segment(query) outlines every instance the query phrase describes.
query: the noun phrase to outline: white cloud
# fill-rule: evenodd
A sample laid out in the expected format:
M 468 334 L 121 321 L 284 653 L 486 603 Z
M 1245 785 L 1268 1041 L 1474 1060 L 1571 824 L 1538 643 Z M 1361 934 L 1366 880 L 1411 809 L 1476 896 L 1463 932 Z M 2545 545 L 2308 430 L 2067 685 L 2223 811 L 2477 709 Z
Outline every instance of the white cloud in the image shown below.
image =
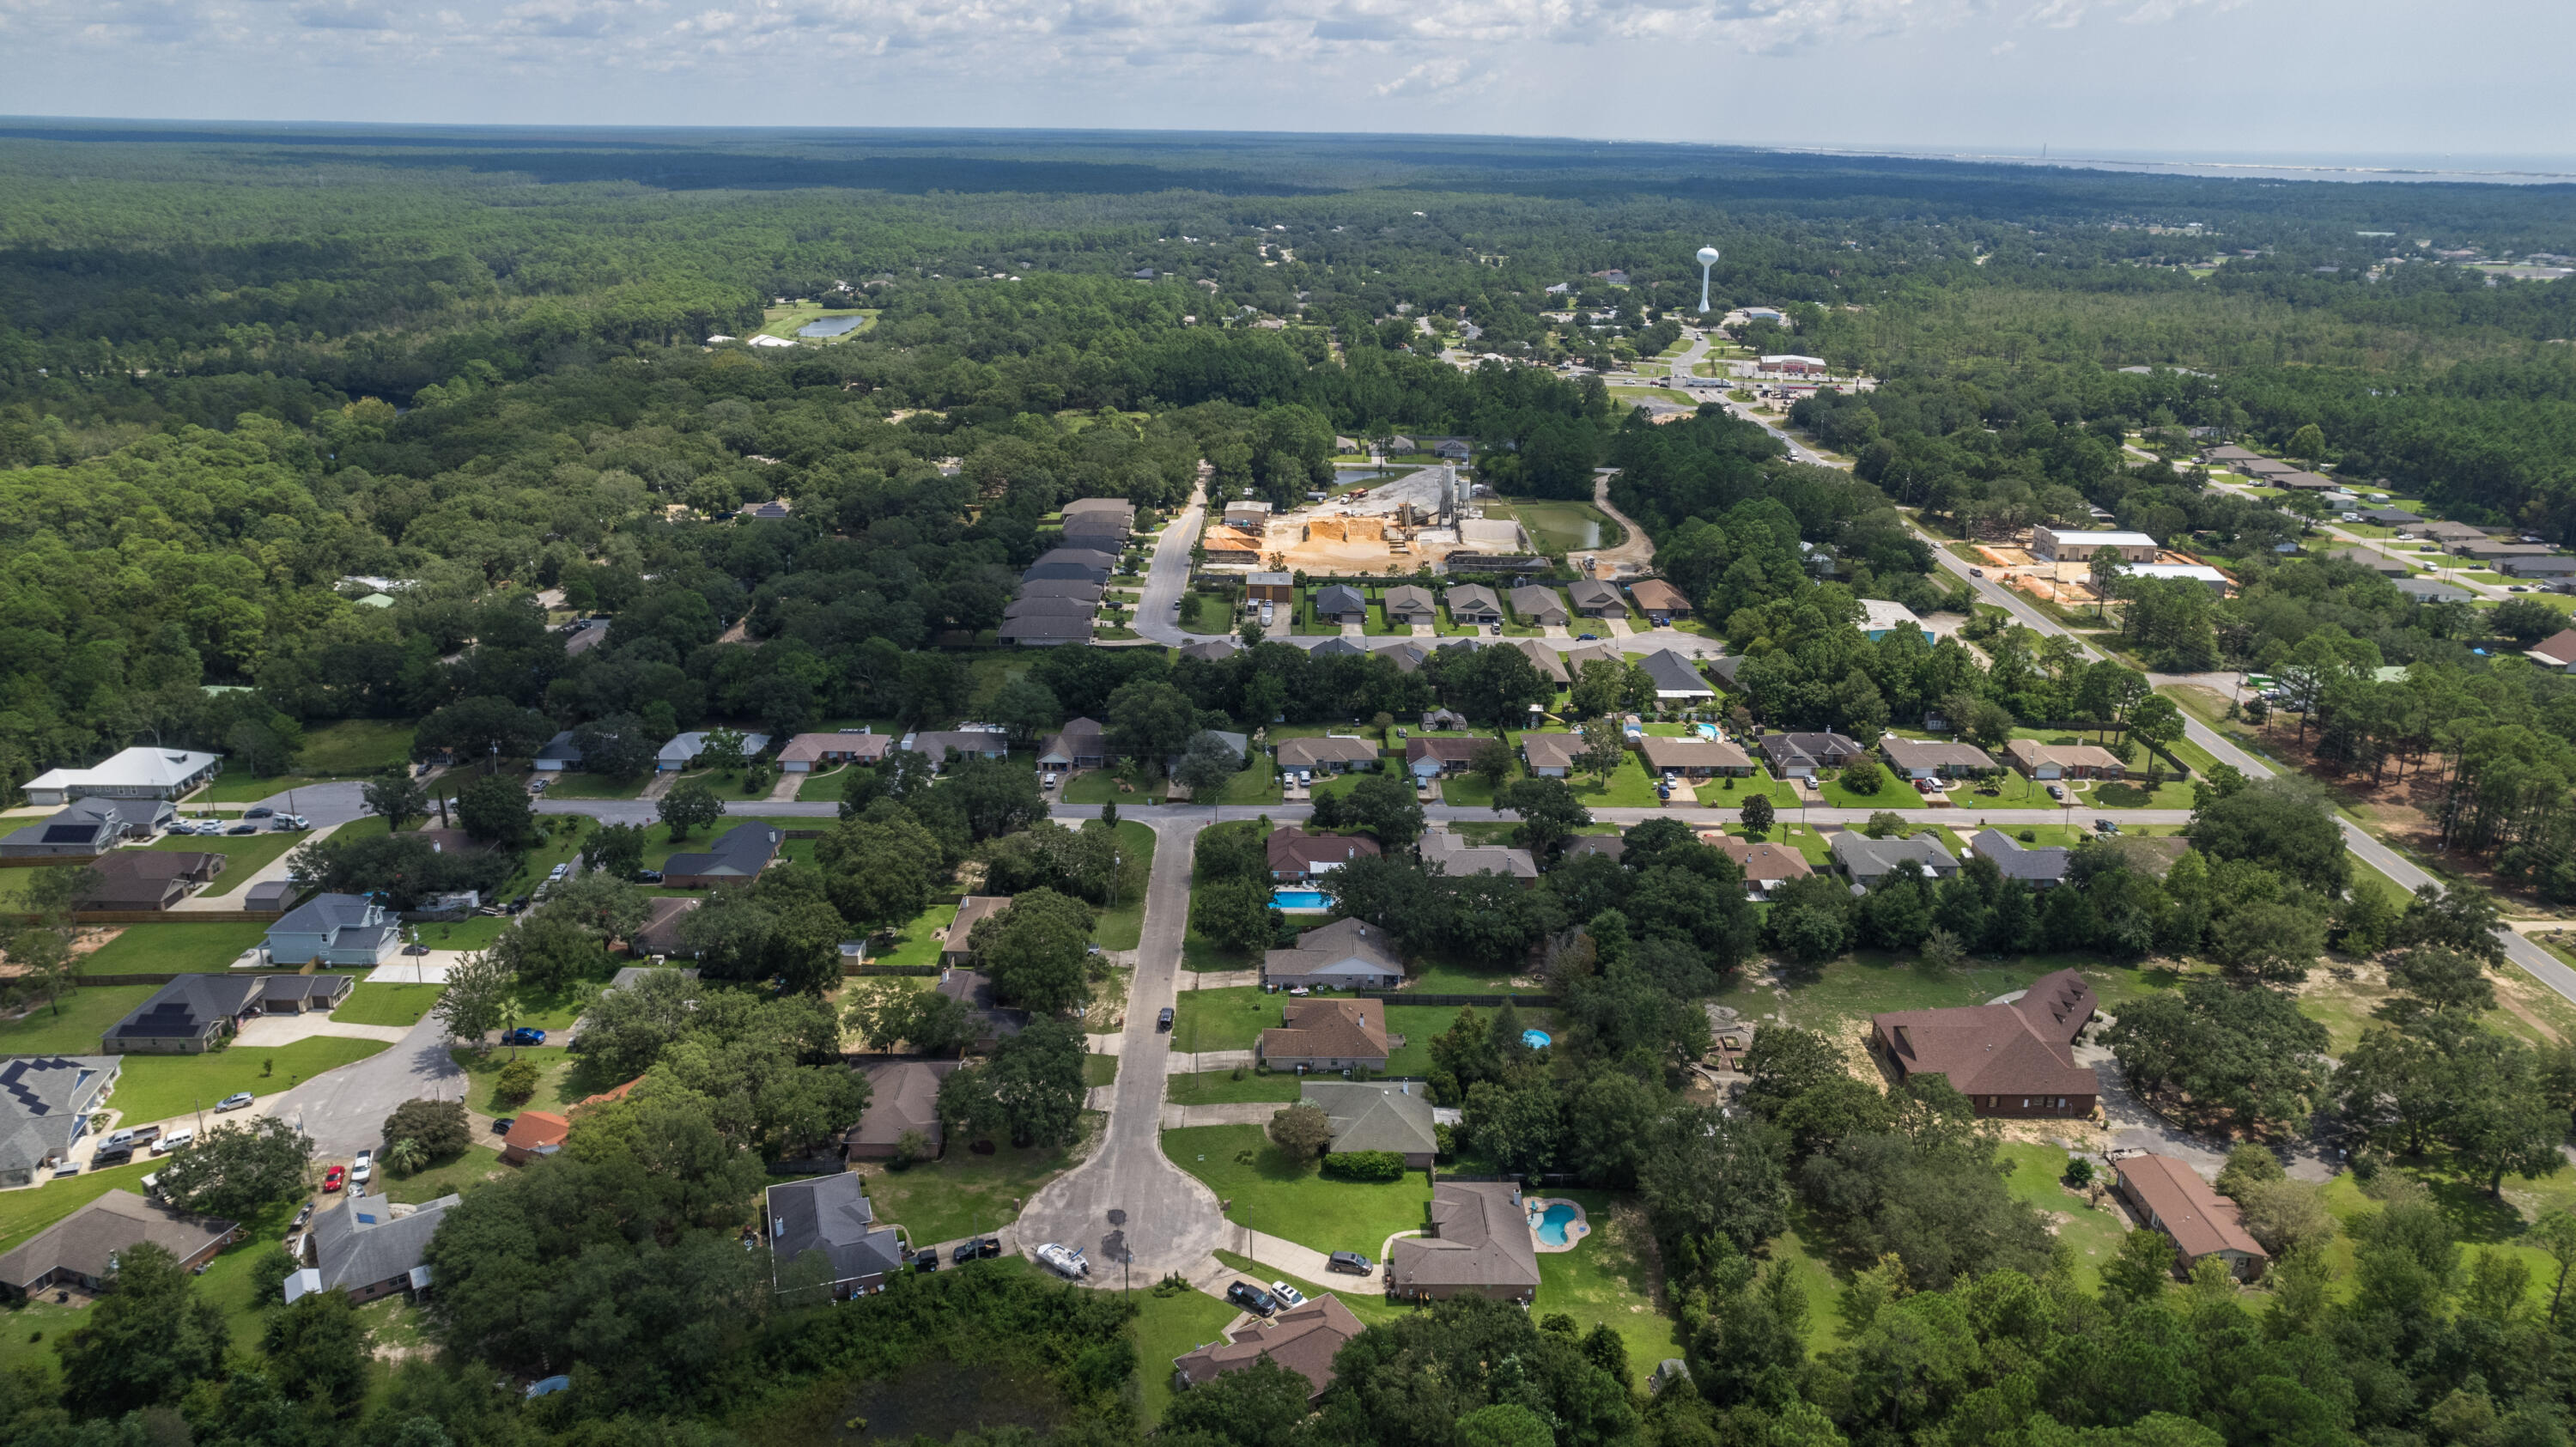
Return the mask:
M 1462 57 L 1451 57 L 1422 63 L 1374 89 L 1377 96 L 1386 97 L 1401 94 L 1437 94 L 1455 89 L 1468 80 L 1472 62 Z

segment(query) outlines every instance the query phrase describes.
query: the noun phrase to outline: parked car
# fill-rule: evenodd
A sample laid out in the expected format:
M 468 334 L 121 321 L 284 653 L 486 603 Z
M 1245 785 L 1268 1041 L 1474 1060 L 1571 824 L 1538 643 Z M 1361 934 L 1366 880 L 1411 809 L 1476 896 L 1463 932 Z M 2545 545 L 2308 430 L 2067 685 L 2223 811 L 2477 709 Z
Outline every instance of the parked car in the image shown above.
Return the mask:
M 431 952 L 431 947 L 416 942 L 403 947 L 401 954 L 405 956 L 424 956 Z
M 290 1230 L 301 1230 L 316 1211 L 316 1203 L 309 1200 L 303 1204 L 291 1225 Z
M 1037 1250 L 1036 1256 L 1040 1263 L 1063 1276 L 1077 1279 L 1088 1274 L 1088 1262 L 1080 1251 L 1057 1243 L 1043 1243 Z
M 1301 1292 L 1283 1281 L 1275 1281 L 1270 1284 L 1269 1291 L 1273 1298 L 1282 1306 L 1292 1308 L 1302 1305 L 1306 1299 Z
M 2117 835 L 2120 831 L 2120 826 L 2116 821 L 2105 818 L 2098 818 L 2093 822 L 2097 833 L 2105 835 Z
M 1162 1007 L 1158 1014 L 1157 1021 L 1158 1030 L 1168 1032 L 1174 1027 L 1174 1007 Z
M 153 1143 L 152 1149 L 155 1154 L 168 1154 L 184 1148 L 193 1142 L 193 1130 L 183 1128 L 166 1134 Z
M 271 817 L 275 811 L 267 806 L 255 806 L 245 811 L 243 818 L 248 819 L 259 819 Z
M 372 1178 L 373 1164 L 372 1151 L 362 1151 L 356 1155 L 351 1168 L 351 1181 L 355 1184 L 363 1184 Z
M 238 1092 L 224 1098 L 217 1103 L 215 1110 L 220 1113 L 246 1108 L 255 1103 L 256 1096 L 249 1092 Z
M 571 872 L 570 861 L 565 861 L 552 867 L 547 877 L 548 882 L 559 882 L 568 877 Z
M 523 895 L 510 900 L 504 907 L 506 914 L 516 915 L 522 912 L 528 907 L 530 900 L 529 896 Z
M 345 1168 L 335 1165 L 326 1170 L 322 1188 L 325 1193 L 336 1193 L 342 1191 L 346 1173 Z
M 103 1168 L 114 1165 L 121 1165 L 130 1162 L 134 1148 L 131 1144 L 113 1145 L 102 1142 L 93 1153 L 90 1164 L 94 1168 Z
M 2048 795 L 2053 799 L 2063 801 L 2067 797 L 2063 784 L 2051 783 L 2046 786 Z
M 551 779 L 540 777 L 533 780 L 529 786 L 531 793 L 544 793 L 550 785 Z
M 1248 1282 L 1237 1281 L 1228 1287 L 1224 1297 L 1227 1301 L 1263 1317 L 1271 1316 L 1277 1308 L 1277 1304 L 1268 1292 Z
M 954 1247 L 951 1254 L 951 1263 L 960 1264 L 977 1259 L 995 1259 L 1001 1256 L 1002 1248 L 998 1237 L 987 1237 L 970 1238 Z
M 135 1143 L 135 1132 L 129 1129 L 120 1129 L 109 1134 L 100 1143 L 99 1150 L 104 1151 L 120 1149 L 130 1149 Z
M 233 825 L 221 832 L 227 835 L 251 835 L 259 832 L 259 825 L 247 822 L 241 822 Z
M 514 1123 L 514 1117 L 497 1117 L 492 1120 L 490 1127 L 491 1132 L 497 1135 L 506 1135 Z
M 940 1264 L 939 1254 L 935 1246 L 915 1252 L 911 1259 L 911 1266 L 918 1272 L 929 1272 L 937 1270 Z
M 510 1031 L 505 1035 L 503 1043 L 514 1046 L 540 1046 L 546 1043 L 547 1031 L 530 1027 L 520 1027 Z
M 661 884 L 664 877 L 662 872 L 657 870 L 642 869 L 637 871 L 634 877 L 635 882 L 641 884 Z
M 1589 632 L 1577 635 L 1577 641 L 1598 641 L 1597 635 Z
M 1972 577 L 1977 577 L 1981 578 L 1985 576 L 1984 570 L 1980 567 L 1970 567 L 1969 572 Z
M 300 814 L 283 814 L 276 816 L 275 823 L 277 827 L 299 830 L 309 829 L 311 827 L 308 817 Z
M 1349 1251 L 1335 1251 L 1328 1255 L 1328 1269 L 1332 1271 L 1365 1276 L 1373 1270 L 1372 1262 L 1362 1254 Z

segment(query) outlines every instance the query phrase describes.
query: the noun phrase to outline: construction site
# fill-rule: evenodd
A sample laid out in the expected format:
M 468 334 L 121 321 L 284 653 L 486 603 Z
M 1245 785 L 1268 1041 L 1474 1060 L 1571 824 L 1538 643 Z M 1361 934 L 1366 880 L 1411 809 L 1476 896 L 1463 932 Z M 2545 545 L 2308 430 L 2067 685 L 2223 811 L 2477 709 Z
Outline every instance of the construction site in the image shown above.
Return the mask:
M 2001 585 L 2068 608 L 2089 607 L 2104 599 L 2093 583 L 2091 560 L 2070 558 L 2051 561 L 2034 556 L 2025 541 L 1972 544 L 1974 555 Z M 2202 583 L 2224 597 L 2237 587 L 2235 578 L 2191 555 L 2170 550 L 2158 550 L 2154 561 L 2122 564 L 2125 577 L 2184 578 Z
M 1473 486 L 1458 468 L 1446 465 L 1426 468 L 1270 518 L 1257 534 L 1248 526 L 1211 526 L 1202 538 L 1210 569 L 1301 571 L 1330 576 L 1413 573 L 1425 565 L 1445 571 L 1453 556 L 1524 556 L 1532 549 L 1519 523 L 1507 517 L 1487 518 L 1471 500 Z

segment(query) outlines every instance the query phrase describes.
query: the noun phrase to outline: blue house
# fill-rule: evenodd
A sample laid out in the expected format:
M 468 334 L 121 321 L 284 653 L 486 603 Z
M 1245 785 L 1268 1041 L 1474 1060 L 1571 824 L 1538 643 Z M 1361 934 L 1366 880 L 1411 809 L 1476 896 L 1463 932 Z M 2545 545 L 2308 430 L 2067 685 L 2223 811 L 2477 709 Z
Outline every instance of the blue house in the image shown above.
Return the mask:
M 378 965 L 396 956 L 400 941 L 398 922 L 379 904 L 356 894 L 320 894 L 282 917 L 268 928 L 262 947 L 272 964 L 294 967 L 315 960 L 325 967 L 354 967 Z

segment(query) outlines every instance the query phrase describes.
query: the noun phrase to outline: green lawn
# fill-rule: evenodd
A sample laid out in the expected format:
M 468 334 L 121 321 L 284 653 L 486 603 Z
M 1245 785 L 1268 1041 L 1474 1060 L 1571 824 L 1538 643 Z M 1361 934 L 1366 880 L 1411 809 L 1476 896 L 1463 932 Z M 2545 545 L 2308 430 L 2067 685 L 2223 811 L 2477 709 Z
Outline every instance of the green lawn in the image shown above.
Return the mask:
M 1256 753 L 1247 765 L 1229 780 L 1219 798 L 1219 803 L 1231 805 L 1262 805 L 1281 803 L 1282 793 L 1276 775 L 1274 762 L 1268 755 Z
M 939 962 L 943 942 L 935 935 L 954 921 L 958 908 L 956 904 L 943 903 L 934 905 L 891 937 L 880 934 L 869 942 L 868 963 L 894 966 L 936 966 Z
M 1311 1281 L 1228 1250 L 1218 1250 L 1212 1253 L 1224 1266 L 1267 1283 L 1284 1282 L 1311 1300 L 1322 1295 L 1335 1295 L 1365 1327 L 1388 1325 L 1423 1309 L 1412 1304 L 1390 1301 L 1381 1293 L 1354 1286 L 1345 1279 L 1341 1284 Z
M 1758 1018 L 1777 1012 L 1786 1024 L 1834 1033 L 1861 1025 L 1876 1013 L 1981 1004 L 2008 992 L 2024 988 L 2041 975 L 2062 968 L 2076 968 L 2096 991 L 2106 1012 L 2116 1014 L 2121 1004 L 2148 992 L 2177 986 L 2183 975 L 2169 968 L 2113 966 L 2089 957 L 2035 955 L 2008 962 L 1980 960 L 1971 968 L 1935 973 L 1926 972 L 1915 959 L 1866 950 L 1810 972 L 1790 972 L 1785 977 L 1786 1000 L 1765 988 L 1733 983 L 1714 998 Z
M 839 802 L 844 796 L 848 782 L 850 765 L 844 764 L 810 773 L 803 778 L 794 797 L 799 802 Z
M 342 1023 L 407 1027 L 417 1023 L 444 993 L 446 986 L 439 984 L 359 984 L 353 988 L 349 996 L 332 1014 L 333 1019 Z
M 1240 1310 L 1236 1306 L 1193 1289 L 1160 1298 L 1141 1288 L 1128 1294 L 1139 1310 L 1132 1327 L 1140 1367 L 1135 1376 L 1140 1386 L 1140 1425 L 1150 1429 L 1169 1406 L 1174 1391 L 1172 1361 L 1203 1345 L 1219 1340 Z
M 1743 778 L 1719 778 L 1700 781 L 1693 790 L 1693 796 L 1701 806 L 1715 808 L 1740 808 L 1745 800 L 1758 793 L 1769 797 L 1777 808 L 1794 807 L 1799 801 L 1798 791 L 1787 782 L 1773 779 L 1766 769 L 1758 768 L 1754 776 Z
M 322 1036 L 269 1047 L 233 1047 L 198 1055 L 127 1056 L 112 1102 L 129 1124 L 164 1120 L 201 1108 L 209 1111 L 221 1099 L 243 1090 L 261 1096 L 278 1093 L 326 1071 L 370 1057 L 389 1047 L 382 1041 Z
M 951 1139 L 942 1159 L 898 1170 L 874 1161 L 861 1167 L 866 1192 L 879 1219 L 899 1224 L 918 1247 L 997 1230 L 1015 1219 L 1022 1206 L 1046 1181 L 1075 1162 L 1072 1151 L 1062 1148 L 1017 1149 L 999 1141 L 991 1154 L 977 1155 L 966 1142 Z
M 1181 613 L 1180 625 L 1185 632 L 1202 635 L 1229 635 L 1235 631 L 1235 611 L 1224 598 L 1213 594 L 1194 592 L 1186 595 Z
M 1184 989 L 1178 992 L 1172 1048 L 1178 1052 L 1251 1049 L 1261 1030 L 1281 1023 L 1280 1002 L 1287 997 L 1266 997 L 1258 987 L 1241 986 L 1218 989 Z
M 1166 1156 L 1208 1185 L 1227 1206 L 1227 1218 L 1252 1229 L 1322 1251 L 1354 1250 L 1378 1259 L 1389 1235 L 1423 1229 L 1430 1193 L 1427 1175 L 1407 1174 L 1395 1183 L 1369 1184 L 1325 1180 L 1316 1165 L 1293 1162 L 1269 1143 L 1260 1125 L 1192 1127 L 1162 1134 Z
M 650 772 L 630 780 L 618 781 L 605 775 L 581 771 L 563 771 L 551 775 L 545 797 L 563 799 L 629 800 L 638 798 L 654 776 Z
M 1192 971 L 1226 971 L 1255 968 L 1259 962 L 1258 956 L 1249 953 L 1237 954 L 1224 951 L 1193 929 L 1185 935 L 1182 956 L 1182 968 Z
M 1571 793 L 1588 808 L 1653 808 L 1659 804 L 1653 776 L 1646 770 L 1641 755 L 1631 752 L 1623 754 L 1619 766 L 1605 783 L 1588 773 L 1567 780 Z
M 2078 1281 L 2087 1292 L 2096 1285 L 2100 1265 L 2116 1256 L 2128 1226 L 2114 1210 L 2095 1206 L 2086 1196 L 2068 1188 L 2061 1182 L 2069 1156 L 2062 1146 L 2010 1142 L 2000 1148 L 2000 1156 L 2015 1166 L 2004 1182 L 2013 1197 L 2027 1202 L 2047 1216 L 2056 1235 L 2073 1250 Z
M 1060 795 L 1062 803 L 1095 805 L 1115 802 L 1124 805 L 1161 802 L 1166 783 L 1160 776 L 1127 763 L 1112 768 L 1084 770 L 1062 785 Z
M 343 720 L 306 730 L 304 746 L 295 758 L 299 773 L 347 776 L 372 774 L 409 761 L 414 735 L 413 725 L 407 721 Z
M 46 1180 L 37 1187 L 0 1192 L 0 1250 L 10 1249 L 113 1188 L 140 1192 L 140 1178 L 154 1169 L 145 1161 L 139 1160 L 125 1166 L 86 1171 L 77 1176 L 59 1180 Z M 8 1334 L 5 1328 L 0 1328 L 0 1338 Z
M 1672 1318 L 1655 1308 L 1649 1282 L 1651 1239 L 1638 1215 L 1632 1241 L 1628 1230 L 1613 1224 L 1614 1197 L 1607 1192 L 1550 1188 L 1532 1193 L 1572 1200 L 1583 1207 L 1591 1232 L 1571 1251 L 1538 1254 L 1541 1284 L 1532 1312 L 1541 1317 L 1561 1312 L 1573 1316 L 1582 1332 L 1606 1322 L 1626 1343 L 1632 1388 L 1640 1385 L 1662 1359 L 1682 1355 Z
M 424 923 L 406 928 L 415 932 L 419 942 L 438 950 L 479 950 L 488 948 L 516 922 L 509 916 L 487 916 L 479 914 L 460 921 Z
M 1118 1065 L 1118 1057 L 1112 1055 L 1086 1054 L 1084 1061 L 1084 1082 L 1087 1088 L 1114 1084 Z
M 225 971 L 246 950 L 260 943 L 267 926 L 256 922 L 224 923 L 153 923 L 127 926 L 105 946 L 82 958 L 79 972 L 85 976 L 132 974 L 168 975 Z
M 95 1053 L 105 1031 L 155 992 L 152 985 L 81 988 L 67 991 L 22 1019 L 0 1023 L 0 1054 Z
M 1263 1075 L 1245 1067 L 1237 1080 L 1233 1071 L 1210 1071 L 1168 1077 L 1167 1099 L 1178 1104 L 1203 1104 L 1271 1102 L 1292 1103 L 1301 1097 L 1301 1081 L 1294 1073 L 1280 1072 Z
M 390 1201 L 405 1204 L 420 1204 L 451 1193 L 458 1193 L 499 1175 L 506 1169 L 495 1147 L 478 1142 L 471 1144 L 456 1158 L 406 1177 L 397 1176 L 387 1169 L 379 1168 L 376 1180 Z
M 250 877 L 311 836 L 304 831 L 268 832 L 245 836 L 166 836 L 148 847 L 159 850 L 184 851 L 224 854 L 225 869 L 199 893 L 210 898 L 228 895 L 243 886 Z
M 1446 777 L 1441 782 L 1441 801 L 1448 805 L 1459 807 L 1492 808 L 1495 790 L 1482 778 L 1471 774 L 1460 774 Z M 1516 763 L 1511 778 L 1506 780 L 1506 784 L 1522 776 L 1522 769 Z
M 1121 860 L 1121 891 L 1113 905 L 1098 916 L 1093 941 L 1107 950 L 1132 950 L 1139 946 L 1146 891 L 1145 884 L 1150 878 L 1157 837 L 1151 827 L 1136 821 L 1122 821 L 1115 827 Z
M 1395 1049 L 1389 1058 L 1386 1073 L 1393 1076 L 1427 1077 L 1432 1067 L 1431 1040 L 1454 1025 L 1460 1007 L 1441 1006 L 1390 1005 L 1385 1012 L 1389 1034 L 1405 1036 L 1405 1044 Z M 1552 1010 L 1515 1007 L 1524 1025 L 1554 1031 L 1556 1026 Z M 1495 1011 L 1481 1007 L 1469 1007 L 1480 1019 L 1489 1017 Z
M 572 1104 L 623 1082 L 572 1078 L 576 1063 L 563 1047 L 497 1048 L 481 1056 L 468 1047 L 452 1047 L 448 1055 L 469 1076 L 465 1099 L 469 1109 L 488 1115 L 507 1116 L 525 1108 L 561 1112 Z M 496 1094 L 498 1074 L 514 1056 L 525 1059 L 538 1068 L 538 1083 L 533 1094 L 524 1101 L 502 1102 Z

